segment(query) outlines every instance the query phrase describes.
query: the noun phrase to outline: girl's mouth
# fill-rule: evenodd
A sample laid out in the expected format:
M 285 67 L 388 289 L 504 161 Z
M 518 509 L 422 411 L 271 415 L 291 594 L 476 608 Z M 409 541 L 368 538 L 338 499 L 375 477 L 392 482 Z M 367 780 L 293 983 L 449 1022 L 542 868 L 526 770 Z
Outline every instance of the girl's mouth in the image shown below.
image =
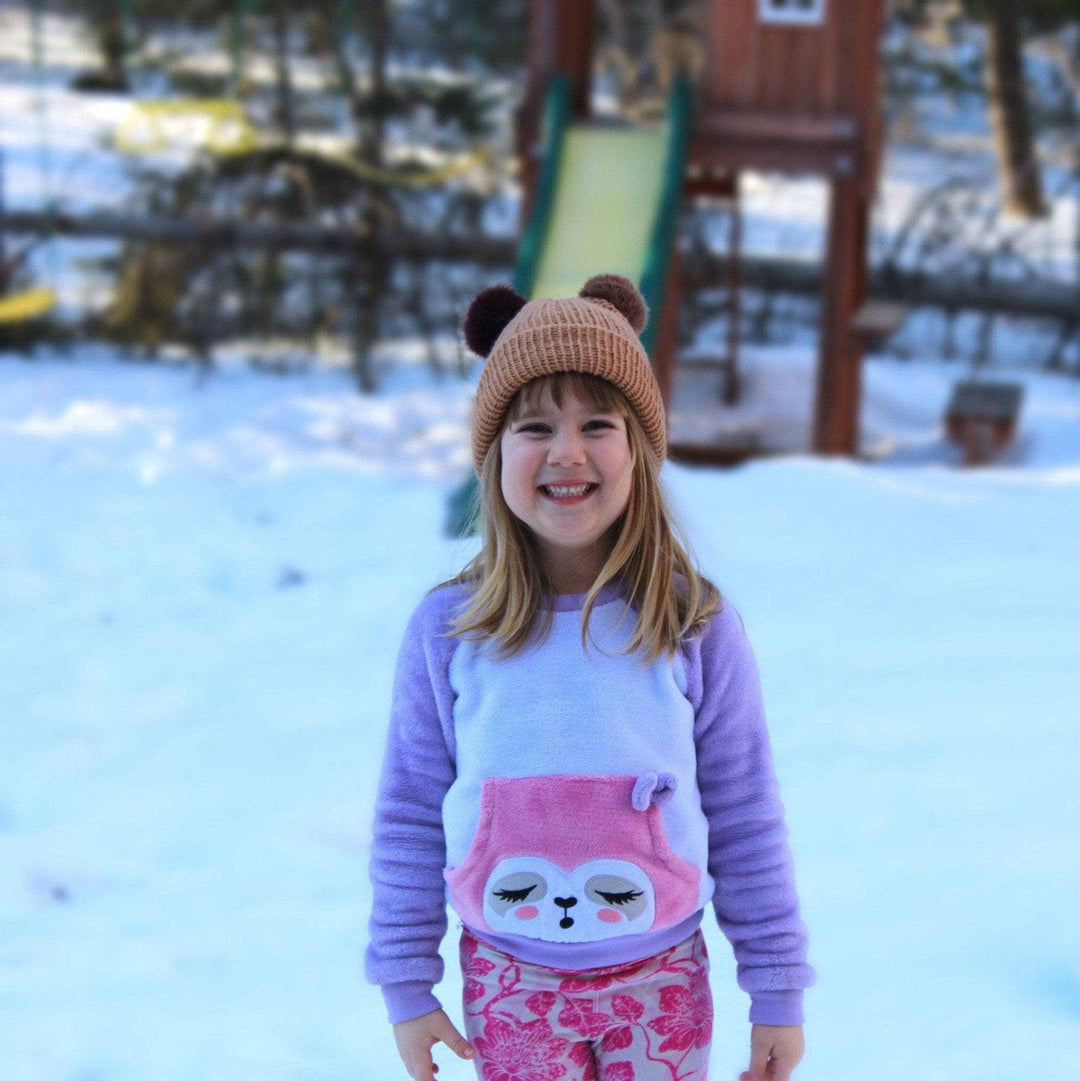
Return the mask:
M 584 498 L 592 492 L 598 485 L 590 483 L 579 483 L 577 484 L 549 484 L 540 486 L 540 491 L 549 498 L 561 501 L 570 501 Z

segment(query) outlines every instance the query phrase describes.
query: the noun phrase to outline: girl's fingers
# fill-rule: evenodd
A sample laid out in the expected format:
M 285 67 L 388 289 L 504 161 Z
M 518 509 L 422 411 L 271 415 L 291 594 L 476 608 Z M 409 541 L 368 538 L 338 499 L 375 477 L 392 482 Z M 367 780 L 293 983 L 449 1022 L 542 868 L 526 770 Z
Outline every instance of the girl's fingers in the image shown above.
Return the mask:
M 462 1059 L 475 1059 L 476 1052 L 441 1009 L 415 1019 L 394 1025 L 394 1034 L 402 1060 L 412 1081 L 434 1081 L 439 1069 L 432 1056 L 432 1049 L 435 1044 L 443 1043 Z
M 770 1056 L 772 1049 L 770 1044 L 759 1038 L 751 1038 L 751 1056 L 748 1070 L 741 1075 L 740 1081 L 765 1081 L 770 1078 L 769 1067 Z
M 431 1047 L 436 1040 L 430 1039 L 423 1044 L 414 1044 L 410 1046 L 401 1048 L 402 1058 L 409 1076 L 414 1081 L 434 1081 L 434 1075 L 438 1070 L 431 1053 Z
M 444 1014 L 440 1021 L 438 1036 L 453 1052 L 463 1059 L 471 1059 L 475 1057 L 475 1051 L 465 1038 L 456 1028 L 450 1020 Z
M 434 1063 L 429 1054 L 425 1063 L 422 1059 L 418 1058 L 407 1064 L 407 1069 L 410 1077 L 415 1081 L 434 1081 L 434 1075 L 438 1068 Z

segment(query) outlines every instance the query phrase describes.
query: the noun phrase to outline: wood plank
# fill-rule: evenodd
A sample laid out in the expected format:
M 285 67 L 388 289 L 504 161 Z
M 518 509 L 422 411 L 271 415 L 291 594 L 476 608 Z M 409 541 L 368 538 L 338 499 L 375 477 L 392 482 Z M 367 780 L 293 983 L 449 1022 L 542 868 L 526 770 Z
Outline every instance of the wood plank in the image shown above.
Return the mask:
M 741 141 L 709 137 L 698 134 L 692 138 L 690 153 L 692 163 L 705 170 L 743 170 L 747 169 L 770 170 L 795 174 L 812 173 L 827 176 L 849 175 L 850 164 L 856 156 L 851 149 L 844 147 L 822 146 L 809 143 L 801 144 L 785 143 L 781 141 Z
M 821 27 L 813 27 L 804 31 L 796 42 L 791 64 L 791 90 L 787 105 L 789 109 L 817 113 L 828 112 L 828 103 L 822 93 L 822 74 L 823 54 L 826 44 Z
M 740 465 L 752 459 L 777 456 L 780 452 L 757 446 L 749 446 L 745 444 L 703 443 L 691 443 L 680 441 L 668 444 L 668 456 L 671 460 L 690 465 L 733 466 Z
M 859 18 L 858 7 L 853 8 L 843 0 L 828 0 L 827 6 L 819 71 L 819 86 L 816 100 L 823 112 L 844 112 L 848 105 L 847 99 L 839 91 L 841 73 L 853 61 L 853 55 L 845 53 L 842 41 L 845 28 Z
M 791 52 L 793 28 L 783 25 L 763 24 L 760 31 L 761 49 L 761 76 L 754 103 L 759 108 L 770 112 L 782 110 L 788 107 L 787 92 L 787 71 L 792 61 Z
M 790 141 L 798 143 L 841 144 L 854 144 L 859 137 L 860 123 L 855 114 L 820 114 L 804 111 L 704 107 L 697 117 L 696 130 L 701 135 L 721 140 L 733 139 Z
M 756 16 L 756 0 L 731 0 L 724 3 L 710 3 L 708 11 L 708 83 L 710 87 L 709 100 L 729 104 L 744 105 L 755 101 L 761 76 L 760 30 Z

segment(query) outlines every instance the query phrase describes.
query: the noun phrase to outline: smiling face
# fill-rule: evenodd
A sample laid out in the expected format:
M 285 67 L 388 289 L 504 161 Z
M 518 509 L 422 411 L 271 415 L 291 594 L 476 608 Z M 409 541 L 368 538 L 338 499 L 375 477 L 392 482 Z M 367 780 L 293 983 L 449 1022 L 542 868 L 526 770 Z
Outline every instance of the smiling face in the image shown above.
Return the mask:
M 500 437 L 502 494 L 509 510 L 533 532 L 546 571 L 557 592 L 584 592 L 591 587 L 611 548 L 610 530 L 626 509 L 632 487 L 633 461 L 624 414 L 614 405 L 591 400 L 569 381 L 553 393 L 551 381 L 545 380 L 538 389 L 524 395 L 508 416 Z

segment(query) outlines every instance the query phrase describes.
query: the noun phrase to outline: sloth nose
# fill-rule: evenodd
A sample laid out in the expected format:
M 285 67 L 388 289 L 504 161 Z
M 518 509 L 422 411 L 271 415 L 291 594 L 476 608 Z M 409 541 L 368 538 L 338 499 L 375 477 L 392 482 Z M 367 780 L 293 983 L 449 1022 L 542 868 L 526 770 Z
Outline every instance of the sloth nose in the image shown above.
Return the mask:
M 564 898 L 556 897 L 553 899 L 555 904 L 564 909 L 564 916 L 559 922 L 559 926 L 564 929 L 572 927 L 575 921 L 568 914 L 569 909 L 577 905 L 577 899 L 573 897 Z

